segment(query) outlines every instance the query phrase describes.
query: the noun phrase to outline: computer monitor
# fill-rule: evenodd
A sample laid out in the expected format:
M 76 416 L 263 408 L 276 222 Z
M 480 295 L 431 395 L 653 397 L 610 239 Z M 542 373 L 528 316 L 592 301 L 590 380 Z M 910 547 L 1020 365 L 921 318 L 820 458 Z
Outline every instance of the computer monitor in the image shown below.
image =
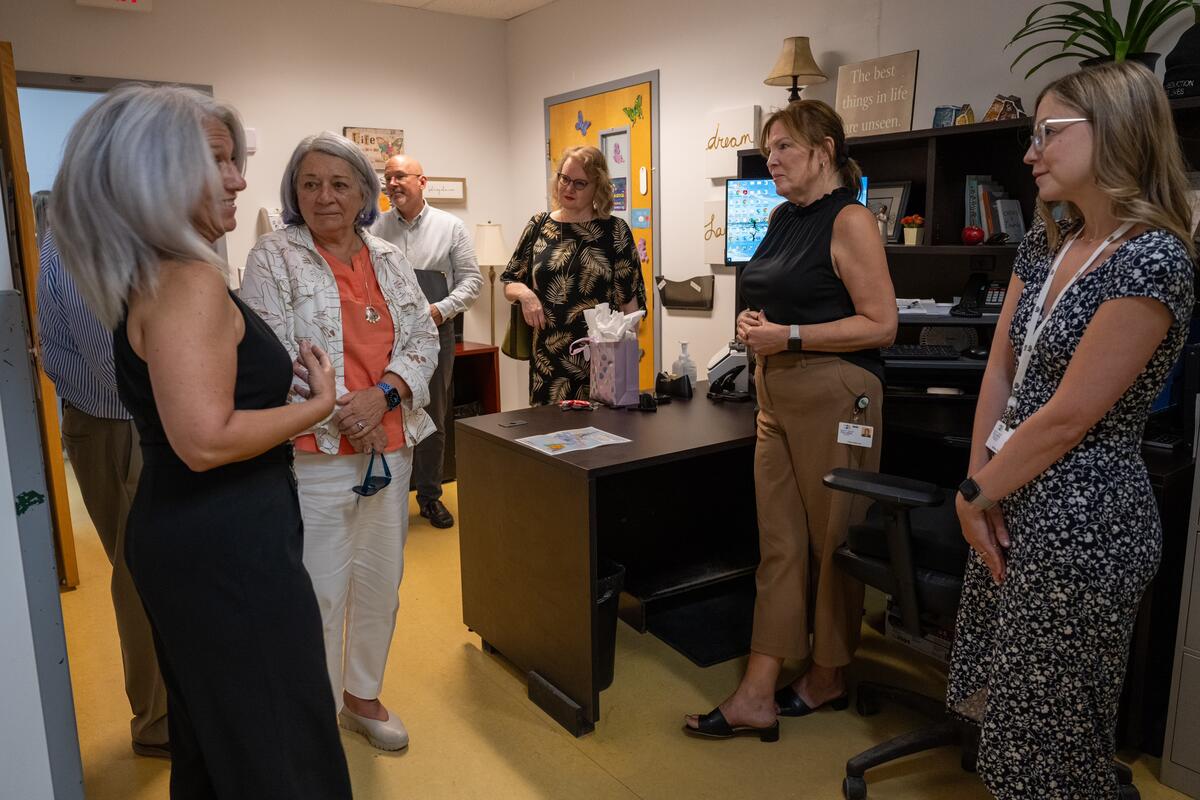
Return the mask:
M 744 264 L 751 259 L 765 236 L 770 215 L 774 208 L 786 200 L 775 192 L 775 181 L 768 179 L 737 179 L 728 181 L 726 187 L 725 264 L 730 265 Z
M 771 211 L 786 199 L 776 193 L 774 180 L 768 178 L 760 179 L 735 179 L 727 181 L 726 192 L 725 260 L 726 265 L 744 264 L 751 259 L 764 238 Z M 868 177 L 862 176 L 856 198 L 861 205 L 867 205 Z

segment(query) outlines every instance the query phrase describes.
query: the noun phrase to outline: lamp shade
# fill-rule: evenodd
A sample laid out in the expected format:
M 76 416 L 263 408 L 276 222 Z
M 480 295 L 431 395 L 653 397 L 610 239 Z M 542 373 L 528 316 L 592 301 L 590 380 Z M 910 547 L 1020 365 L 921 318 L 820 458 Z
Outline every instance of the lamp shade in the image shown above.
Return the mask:
M 782 51 L 770 74 L 764 81 L 765 85 L 789 87 L 793 85 L 793 79 L 801 87 L 826 82 L 828 78 L 815 62 L 811 51 L 809 37 L 798 36 L 785 38 Z
M 489 223 L 476 224 L 475 247 L 478 264 L 486 266 L 498 266 L 507 265 L 512 254 L 510 250 L 505 246 L 501 224 Z

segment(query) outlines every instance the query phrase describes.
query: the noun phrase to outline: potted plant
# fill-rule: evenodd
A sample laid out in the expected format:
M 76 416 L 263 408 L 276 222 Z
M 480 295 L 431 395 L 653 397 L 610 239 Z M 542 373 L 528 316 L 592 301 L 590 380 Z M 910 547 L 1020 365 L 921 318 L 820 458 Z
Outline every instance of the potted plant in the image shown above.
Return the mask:
M 1102 0 L 1102 9 L 1097 9 L 1075 0 L 1057 0 L 1037 6 L 1027 17 L 1024 25 L 1010 40 L 1005 49 L 1029 37 L 1045 33 L 1058 34 L 1064 37 L 1041 41 L 1026 47 L 1012 62 L 1010 70 L 1022 59 L 1037 48 L 1049 45 L 1060 45 L 1061 51 L 1040 61 L 1025 73 L 1026 79 L 1045 64 L 1064 58 L 1078 58 L 1084 67 L 1111 61 L 1137 60 L 1153 70 L 1160 54 L 1147 51 L 1148 42 L 1155 32 L 1169 20 L 1185 10 L 1196 8 L 1200 0 L 1131 0 L 1123 27 L 1114 15 L 1111 0 Z M 1048 13 L 1054 9 L 1061 9 L 1056 13 Z
M 924 218 L 918 214 L 913 214 L 902 218 L 901 223 L 903 227 L 904 239 L 904 245 L 914 246 L 922 243 L 922 238 L 924 222 Z

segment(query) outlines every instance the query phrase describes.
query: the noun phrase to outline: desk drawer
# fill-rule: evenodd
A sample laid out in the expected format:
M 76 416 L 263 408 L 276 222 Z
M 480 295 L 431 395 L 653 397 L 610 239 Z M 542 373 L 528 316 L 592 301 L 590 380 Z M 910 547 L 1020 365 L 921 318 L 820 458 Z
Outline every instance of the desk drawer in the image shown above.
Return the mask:
M 1193 651 L 1200 652 L 1200 560 L 1194 551 L 1193 560 L 1193 574 L 1184 576 L 1185 580 L 1191 580 L 1190 600 L 1189 607 L 1182 612 L 1187 614 L 1184 642 L 1184 647 Z M 1196 541 L 1195 546 L 1200 550 L 1200 541 Z M 1199 537 L 1200 534 L 1193 534 Z
M 1184 653 L 1182 660 L 1179 684 L 1176 691 L 1176 700 L 1175 727 L 1172 740 L 1172 752 L 1164 755 L 1174 763 L 1196 772 L 1200 772 L 1200 659 L 1190 654 Z

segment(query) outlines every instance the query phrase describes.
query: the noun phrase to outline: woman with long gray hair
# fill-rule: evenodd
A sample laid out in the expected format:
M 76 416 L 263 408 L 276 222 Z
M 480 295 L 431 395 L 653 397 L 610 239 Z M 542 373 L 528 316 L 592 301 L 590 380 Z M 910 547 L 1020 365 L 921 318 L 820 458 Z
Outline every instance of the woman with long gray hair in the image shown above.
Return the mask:
M 339 411 L 295 440 L 300 501 L 305 525 L 304 558 L 320 603 L 325 629 L 325 654 L 340 723 L 382 750 L 399 750 L 408 745 L 406 726 L 379 701 L 398 608 L 408 516 L 408 489 L 415 445 L 433 432 L 436 425 L 422 409 L 429 401 L 429 381 L 438 361 L 439 339 L 428 305 L 407 259 L 396 246 L 366 232 L 378 214 L 379 181 L 364 154 L 346 138 L 327 132 L 304 138 L 294 151 L 280 185 L 285 229 L 262 236 L 249 255 L 241 292 L 242 300 L 261 314 L 290 353 L 297 354 L 309 342 L 328 351 L 336 376 Z
M 151 623 L 168 695 L 173 798 L 350 798 L 349 777 L 327 693 L 318 605 L 300 558 L 302 526 L 290 465 L 289 437 L 328 416 L 334 406 L 333 369 L 321 349 L 304 345 L 295 364 L 263 321 L 230 294 L 226 266 L 211 244 L 236 226 L 236 194 L 244 188 L 245 135 L 234 110 L 190 89 L 132 86 L 114 90 L 84 114 L 69 135 L 50 210 L 62 257 L 93 313 L 114 331 L 114 352 L 119 395 L 138 427 L 145 468 L 127 522 L 125 557 Z M 307 402 L 285 403 L 294 371 L 308 382 Z

